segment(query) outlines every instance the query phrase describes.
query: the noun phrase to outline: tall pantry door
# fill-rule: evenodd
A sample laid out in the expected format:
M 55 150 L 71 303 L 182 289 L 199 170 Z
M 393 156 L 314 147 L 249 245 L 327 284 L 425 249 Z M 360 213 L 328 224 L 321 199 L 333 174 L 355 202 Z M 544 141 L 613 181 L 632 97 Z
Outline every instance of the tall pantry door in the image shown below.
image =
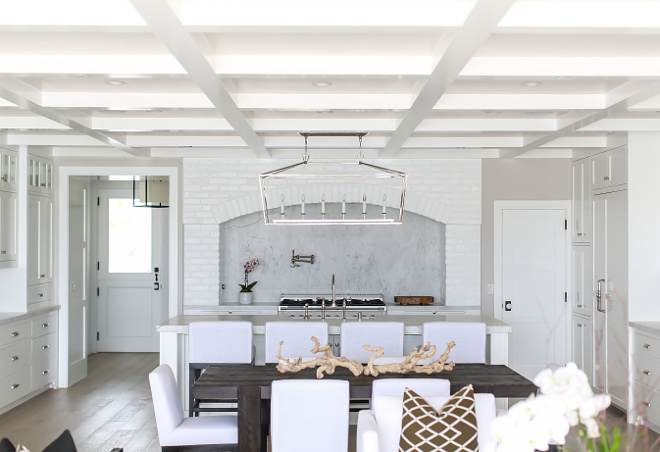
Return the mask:
M 596 289 L 594 317 L 595 377 L 594 386 L 610 395 L 615 404 L 625 409 L 627 405 L 628 353 L 628 312 L 627 230 L 627 190 L 593 196 L 593 244 L 595 289 Z M 597 296 L 600 287 L 600 297 Z

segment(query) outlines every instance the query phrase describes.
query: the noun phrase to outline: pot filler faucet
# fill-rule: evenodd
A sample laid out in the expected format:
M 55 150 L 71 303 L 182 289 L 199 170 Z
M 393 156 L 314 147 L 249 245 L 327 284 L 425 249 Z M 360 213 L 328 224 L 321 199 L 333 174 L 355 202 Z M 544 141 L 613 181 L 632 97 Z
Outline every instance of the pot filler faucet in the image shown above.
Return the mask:
M 336 300 L 335 278 L 335 276 L 333 273 L 332 278 L 332 297 L 331 302 L 332 302 L 331 306 L 332 308 L 336 308 L 337 307 Z

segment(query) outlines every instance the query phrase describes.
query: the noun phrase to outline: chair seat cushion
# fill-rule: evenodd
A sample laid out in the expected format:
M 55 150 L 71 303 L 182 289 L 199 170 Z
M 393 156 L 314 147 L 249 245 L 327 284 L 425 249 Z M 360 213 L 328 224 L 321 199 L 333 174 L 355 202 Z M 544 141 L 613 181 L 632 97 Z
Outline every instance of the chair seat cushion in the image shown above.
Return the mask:
M 187 418 L 168 435 L 167 438 L 161 438 L 161 446 L 199 445 L 216 444 L 235 444 L 238 442 L 237 427 L 237 417 L 234 415 L 219 415 L 214 416 Z
M 399 447 L 400 452 L 417 452 L 439 450 L 462 452 L 477 452 L 479 447 L 478 442 L 478 433 L 474 394 L 471 384 L 463 388 L 449 399 L 438 413 L 423 397 L 408 388 L 404 391 L 403 404 L 402 426 Z

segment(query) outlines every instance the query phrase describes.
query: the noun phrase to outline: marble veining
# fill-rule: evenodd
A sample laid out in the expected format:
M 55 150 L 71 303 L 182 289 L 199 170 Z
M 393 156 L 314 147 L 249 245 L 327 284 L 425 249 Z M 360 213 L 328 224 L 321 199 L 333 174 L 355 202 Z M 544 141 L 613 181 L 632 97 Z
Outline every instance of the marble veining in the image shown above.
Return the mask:
M 272 302 L 278 300 L 281 293 L 330 293 L 332 273 L 336 275 L 336 293 L 383 293 L 386 300 L 391 301 L 395 295 L 430 295 L 435 297 L 437 304 L 444 304 L 445 288 L 445 225 L 422 216 L 406 212 L 403 225 L 393 226 L 265 226 L 260 213 L 249 214 L 220 224 L 220 283 L 226 286 L 221 292 L 221 301 L 235 302 L 240 289 L 238 284 L 243 282 L 243 263 L 249 259 L 258 258 L 261 264 L 249 276 L 249 281 L 259 281 L 254 290 L 254 303 Z M 292 250 L 301 255 L 315 255 L 314 265 L 302 263 L 296 268 L 290 268 Z M 346 214 L 357 216 L 361 206 L 349 206 Z M 300 215 L 299 207 L 287 207 L 286 215 Z M 379 207 L 369 205 L 371 210 Z

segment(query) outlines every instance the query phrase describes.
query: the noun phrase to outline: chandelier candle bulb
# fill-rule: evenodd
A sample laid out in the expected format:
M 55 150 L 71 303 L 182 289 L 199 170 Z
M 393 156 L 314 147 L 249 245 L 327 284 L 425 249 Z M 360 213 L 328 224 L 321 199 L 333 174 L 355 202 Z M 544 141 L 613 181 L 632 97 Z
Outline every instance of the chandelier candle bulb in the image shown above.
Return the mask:
M 280 215 L 283 216 L 285 215 L 284 195 L 282 195 L 281 198 L 281 202 Z
M 346 197 L 344 194 L 342 197 L 342 208 L 341 212 L 343 216 L 344 215 L 346 214 Z
M 386 202 L 386 194 L 384 194 L 382 200 L 382 214 L 385 215 L 386 215 L 387 211 Z
M 322 195 L 321 202 L 321 214 L 324 215 L 326 214 L 325 205 L 325 197 L 326 196 Z
M 305 214 L 305 197 L 303 194 L 302 198 L 301 207 L 301 215 L 304 216 Z
M 366 215 L 367 211 L 366 200 L 367 198 L 365 193 L 363 196 L 362 214 L 365 215 Z

